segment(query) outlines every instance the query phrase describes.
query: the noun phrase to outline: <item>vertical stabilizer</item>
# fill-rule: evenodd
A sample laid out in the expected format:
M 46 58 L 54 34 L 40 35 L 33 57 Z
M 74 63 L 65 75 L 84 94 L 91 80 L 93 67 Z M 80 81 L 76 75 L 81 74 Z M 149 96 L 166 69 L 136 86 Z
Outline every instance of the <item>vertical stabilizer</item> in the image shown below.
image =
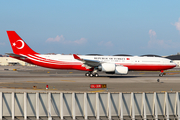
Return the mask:
M 22 38 L 14 31 L 7 31 L 7 32 L 11 46 L 14 53 L 19 55 L 20 54 L 25 54 L 23 55 L 30 54 L 39 54 L 37 53 L 30 48 L 23 40 L 24 39 L 20 39 Z

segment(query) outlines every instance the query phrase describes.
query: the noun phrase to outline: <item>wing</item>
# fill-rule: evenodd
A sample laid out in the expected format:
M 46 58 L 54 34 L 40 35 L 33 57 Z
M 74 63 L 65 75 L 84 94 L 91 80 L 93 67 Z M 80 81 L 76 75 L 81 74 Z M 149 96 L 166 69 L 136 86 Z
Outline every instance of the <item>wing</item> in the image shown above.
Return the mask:
M 100 61 L 95 60 L 83 59 L 78 56 L 75 54 L 73 54 L 74 58 L 75 59 L 83 62 L 85 66 L 85 67 L 89 67 L 90 68 L 99 66 L 101 64 Z
M 20 55 L 19 55 L 12 53 L 5 53 L 10 56 L 15 57 L 23 58 L 23 59 L 27 57 Z

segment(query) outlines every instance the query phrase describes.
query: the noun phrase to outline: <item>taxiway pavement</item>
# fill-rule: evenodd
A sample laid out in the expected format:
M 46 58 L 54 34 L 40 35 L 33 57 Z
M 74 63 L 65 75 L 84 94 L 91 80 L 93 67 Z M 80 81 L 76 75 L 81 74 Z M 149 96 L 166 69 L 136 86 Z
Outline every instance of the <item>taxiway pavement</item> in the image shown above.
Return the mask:
M 65 70 L 55 70 L 38 67 L 33 67 L 11 66 L 0 66 L 0 91 L 7 92 L 13 91 L 16 92 L 37 92 L 35 91 L 46 92 L 50 91 L 57 92 L 149 92 L 176 91 L 180 91 L 180 74 L 179 69 L 175 69 L 168 71 L 166 71 L 166 75 L 162 77 L 158 76 L 159 72 L 146 72 L 138 71 L 140 72 L 130 71 L 128 75 L 114 75 L 102 73 L 100 71 L 100 77 L 84 77 L 85 71 Z M 108 88 L 102 88 L 94 89 L 90 88 L 90 84 L 106 84 Z M 46 85 L 48 85 L 49 89 L 46 89 Z M 159 78 L 159 82 L 157 81 Z M 17 71 L 12 71 L 15 70 Z

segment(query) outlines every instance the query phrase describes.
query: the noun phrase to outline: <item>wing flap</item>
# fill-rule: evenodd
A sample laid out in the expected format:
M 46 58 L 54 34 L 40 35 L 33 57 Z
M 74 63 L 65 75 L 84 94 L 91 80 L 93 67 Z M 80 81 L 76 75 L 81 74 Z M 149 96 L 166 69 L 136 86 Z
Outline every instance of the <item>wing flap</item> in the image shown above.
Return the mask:
M 100 61 L 87 59 L 83 59 L 78 56 L 75 54 L 73 54 L 74 58 L 75 59 L 81 61 L 86 65 L 90 66 L 91 67 L 96 67 L 100 65 L 101 64 Z

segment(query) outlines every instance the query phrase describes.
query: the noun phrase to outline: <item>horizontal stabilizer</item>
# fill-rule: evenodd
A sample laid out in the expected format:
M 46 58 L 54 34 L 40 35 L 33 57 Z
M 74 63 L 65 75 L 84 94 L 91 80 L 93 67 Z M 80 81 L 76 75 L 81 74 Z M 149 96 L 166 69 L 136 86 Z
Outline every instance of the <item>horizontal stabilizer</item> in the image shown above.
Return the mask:
M 13 57 L 26 58 L 25 56 L 19 55 L 12 53 L 5 53 L 8 55 Z

